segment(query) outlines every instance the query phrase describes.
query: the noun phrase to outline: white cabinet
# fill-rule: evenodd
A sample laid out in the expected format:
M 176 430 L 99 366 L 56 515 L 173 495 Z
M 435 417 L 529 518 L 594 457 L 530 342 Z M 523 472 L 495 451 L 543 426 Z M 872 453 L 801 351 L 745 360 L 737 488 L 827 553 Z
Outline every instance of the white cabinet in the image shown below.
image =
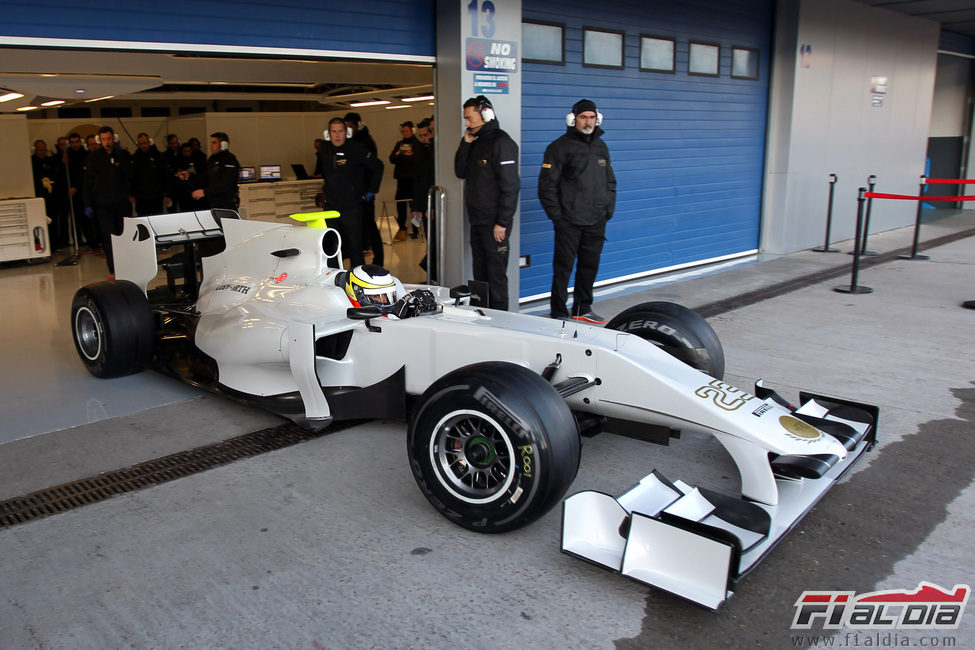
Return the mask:
M 44 200 L 39 198 L 0 200 L 0 262 L 19 260 L 30 260 L 50 257 L 51 254 Z
M 239 215 L 244 219 L 284 223 L 296 223 L 289 220 L 289 215 L 296 213 L 317 211 L 316 195 L 321 192 L 322 182 L 319 178 L 300 181 L 286 181 L 244 184 L 239 186 L 240 200 Z

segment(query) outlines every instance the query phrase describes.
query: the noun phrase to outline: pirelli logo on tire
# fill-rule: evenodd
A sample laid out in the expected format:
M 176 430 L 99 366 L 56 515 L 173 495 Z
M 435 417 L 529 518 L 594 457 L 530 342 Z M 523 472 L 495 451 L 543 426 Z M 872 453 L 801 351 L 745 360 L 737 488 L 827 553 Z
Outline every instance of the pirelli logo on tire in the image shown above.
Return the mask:
M 485 387 L 479 386 L 474 393 L 473 397 L 479 403 L 490 413 L 495 416 L 500 423 L 507 428 L 518 435 L 528 439 L 531 430 L 527 423 L 505 405 L 493 394 Z

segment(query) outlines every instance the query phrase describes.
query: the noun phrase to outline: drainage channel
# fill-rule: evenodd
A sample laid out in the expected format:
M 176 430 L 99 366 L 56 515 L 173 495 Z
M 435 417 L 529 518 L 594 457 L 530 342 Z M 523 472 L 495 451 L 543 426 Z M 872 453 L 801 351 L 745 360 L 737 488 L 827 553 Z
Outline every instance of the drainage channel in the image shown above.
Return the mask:
M 271 451 L 287 447 L 361 424 L 364 419 L 337 423 L 322 431 L 310 431 L 290 422 L 232 438 L 224 441 L 140 463 L 132 466 L 73 481 L 0 502 L 0 528 L 13 526 L 102 501 L 118 495 L 161 484 Z

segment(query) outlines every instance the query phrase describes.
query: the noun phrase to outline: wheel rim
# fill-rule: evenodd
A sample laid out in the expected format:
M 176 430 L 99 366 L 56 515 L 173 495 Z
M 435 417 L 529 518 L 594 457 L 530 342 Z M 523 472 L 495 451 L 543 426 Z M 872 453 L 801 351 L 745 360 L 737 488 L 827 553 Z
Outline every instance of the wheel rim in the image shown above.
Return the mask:
M 102 324 L 97 314 L 87 306 L 83 306 L 76 311 L 74 327 L 75 335 L 79 350 L 90 361 L 96 361 L 99 357 L 102 349 L 104 336 Z
M 508 434 L 495 420 L 483 413 L 471 410 L 458 410 L 445 415 L 436 426 L 430 445 L 430 459 L 436 475 L 443 487 L 460 500 L 473 504 L 490 502 L 505 494 L 514 480 L 516 458 L 513 445 Z

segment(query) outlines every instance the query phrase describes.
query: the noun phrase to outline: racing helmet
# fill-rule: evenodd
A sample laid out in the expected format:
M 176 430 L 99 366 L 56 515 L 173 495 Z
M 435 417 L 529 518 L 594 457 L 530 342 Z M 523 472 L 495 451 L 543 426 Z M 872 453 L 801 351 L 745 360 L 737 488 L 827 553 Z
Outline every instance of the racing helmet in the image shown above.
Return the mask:
M 344 288 L 347 295 L 354 306 L 377 305 L 383 308 L 391 308 L 398 298 L 405 294 L 405 289 L 401 283 L 385 269 L 377 265 L 358 265 L 347 273 Z

